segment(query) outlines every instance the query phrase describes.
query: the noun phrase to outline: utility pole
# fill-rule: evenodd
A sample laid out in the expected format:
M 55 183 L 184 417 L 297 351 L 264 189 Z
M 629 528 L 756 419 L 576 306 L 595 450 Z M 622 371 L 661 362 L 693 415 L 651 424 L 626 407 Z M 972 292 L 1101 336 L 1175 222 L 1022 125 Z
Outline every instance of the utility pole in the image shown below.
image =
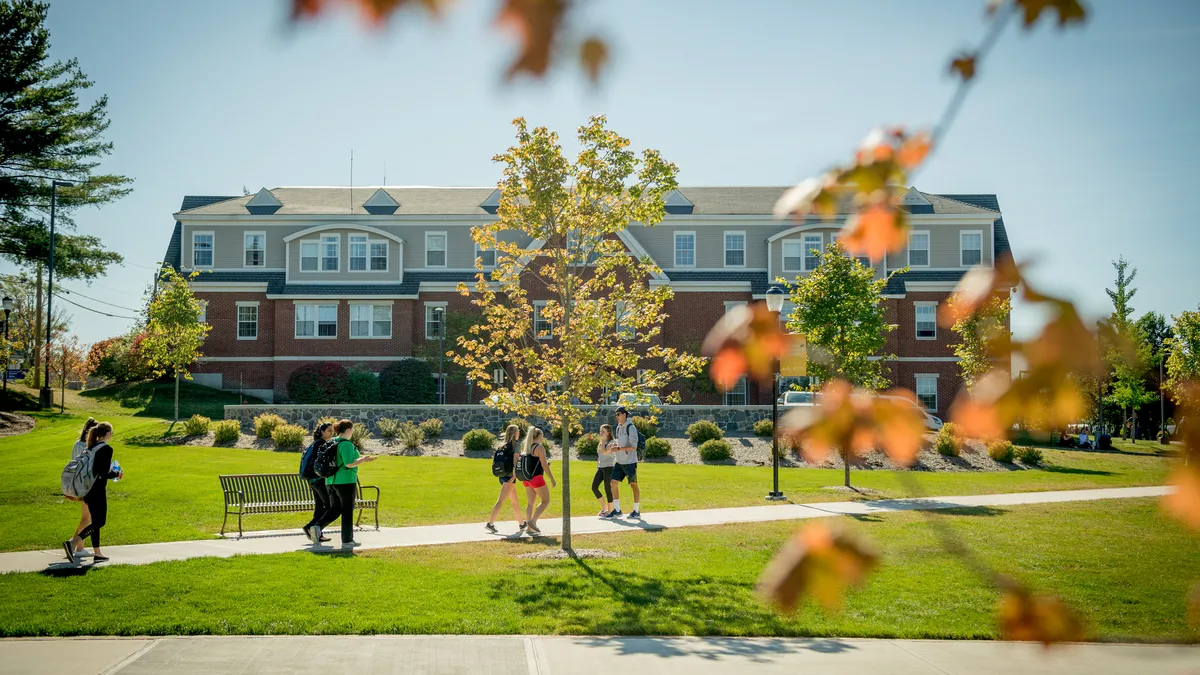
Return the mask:
M 48 286 L 46 298 L 46 316 L 47 320 L 45 338 L 45 377 L 40 390 L 40 408 L 52 408 L 52 391 L 49 384 L 51 359 L 52 310 L 54 267 L 56 200 L 58 186 L 73 187 L 74 183 L 56 180 L 51 180 L 52 187 L 50 221 L 50 233 L 48 263 Z

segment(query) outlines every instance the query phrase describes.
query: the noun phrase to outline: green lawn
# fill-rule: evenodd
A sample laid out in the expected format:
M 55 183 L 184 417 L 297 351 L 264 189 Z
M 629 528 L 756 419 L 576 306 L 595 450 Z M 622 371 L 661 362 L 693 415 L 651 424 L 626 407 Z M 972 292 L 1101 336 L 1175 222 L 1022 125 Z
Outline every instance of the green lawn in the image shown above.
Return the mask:
M 794 523 L 772 523 L 576 537 L 578 547 L 601 547 L 624 555 L 617 560 L 551 561 L 518 560 L 515 555 L 552 546 L 554 542 L 498 542 L 362 552 L 352 555 L 281 554 L 103 568 L 64 578 L 38 574 L 0 575 L 0 592 L 6 599 L 0 635 L 351 633 L 774 635 L 916 638 L 994 638 L 995 592 L 939 548 L 921 514 L 897 513 L 851 523 L 884 552 L 884 563 L 863 588 L 850 592 L 843 612 L 830 614 L 809 606 L 790 619 L 768 609 L 753 596 L 753 583 Z M 1057 592 L 1087 619 L 1093 639 L 1143 641 L 1198 641 L 1200 635 L 1187 629 L 1184 594 L 1199 573 L 1200 541 L 1161 515 L 1156 500 L 1142 499 L 967 510 L 945 515 L 979 556 L 1041 589 Z

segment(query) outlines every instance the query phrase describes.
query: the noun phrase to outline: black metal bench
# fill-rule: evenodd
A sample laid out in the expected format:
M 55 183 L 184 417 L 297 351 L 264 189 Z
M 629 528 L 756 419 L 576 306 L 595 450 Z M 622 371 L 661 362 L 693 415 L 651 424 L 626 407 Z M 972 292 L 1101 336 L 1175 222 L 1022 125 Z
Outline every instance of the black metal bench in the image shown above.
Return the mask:
M 238 515 L 239 538 L 243 535 L 242 516 L 256 514 L 312 512 L 315 507 L 315 500 L 307 480 L 298 474 L 241 474 L 219 476 L 224 496 L 225 512 L 221 530 L 223 536 L 229 515 Z M 375 530 L 379 529 L 378 509 L 380 492 L 377 486 L 364 486 L 360 482 L 357 486 L 356 508 L 358 512 L 356 526 L 360 525 L 364 509 L 373 509 L 375 516 Z M 364 490 L 374 490 L 374 499 L 366 499 L 363 495 Z

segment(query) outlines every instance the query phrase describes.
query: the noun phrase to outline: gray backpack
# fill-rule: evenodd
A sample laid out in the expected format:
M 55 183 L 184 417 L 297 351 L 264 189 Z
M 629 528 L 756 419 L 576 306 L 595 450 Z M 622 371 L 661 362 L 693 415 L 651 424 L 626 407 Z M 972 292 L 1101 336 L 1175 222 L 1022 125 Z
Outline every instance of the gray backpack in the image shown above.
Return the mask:
M 96 479 L 93 468 L 94 460 L 94 451 L 105 444 L 98 444 L 93 448 L 89 449 L 70 460 L 62 472 L 61 481 L 62 492 L 66 496 L 73 499 L 83 499 L 94 485 Z

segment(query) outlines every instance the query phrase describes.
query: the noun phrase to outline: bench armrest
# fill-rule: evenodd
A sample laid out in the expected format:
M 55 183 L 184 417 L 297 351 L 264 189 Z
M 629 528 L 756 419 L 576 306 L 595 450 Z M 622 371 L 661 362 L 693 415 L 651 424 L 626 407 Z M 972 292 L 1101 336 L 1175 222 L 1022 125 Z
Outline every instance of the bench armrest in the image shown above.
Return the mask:
M 380 490 L 377 486 L 369 485 L 359 485 L 359 492 L 358 496 L 361 500 L 363 497 L 363 491 L 368 490 L 375 490 L 375 501 L 378 501 L 380 497 Z
M 243 506 L 245 502 L 245 493 L 240 490 L 225 490 L 224 495 L 225 501 L 227 505 L 232 505 Z M 236 496 L 236 500 L 231 499 L 231 496 Z

